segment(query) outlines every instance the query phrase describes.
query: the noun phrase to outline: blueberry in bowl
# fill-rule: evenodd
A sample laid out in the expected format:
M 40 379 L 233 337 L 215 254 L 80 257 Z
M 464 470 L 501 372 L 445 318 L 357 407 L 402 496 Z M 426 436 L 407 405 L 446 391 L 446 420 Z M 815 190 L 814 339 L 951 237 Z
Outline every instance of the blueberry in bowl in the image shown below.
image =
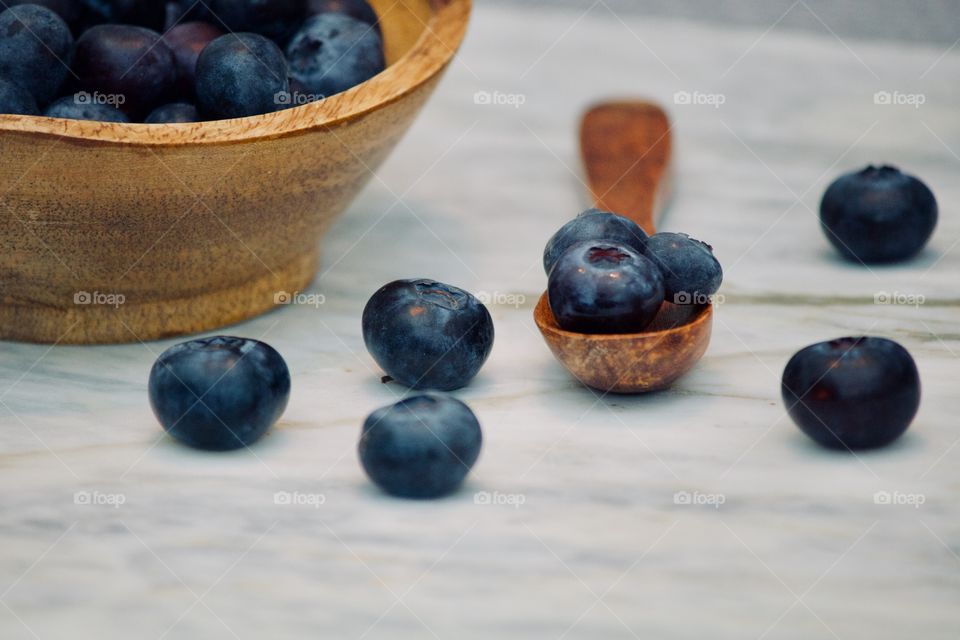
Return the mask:
M 619 242 L 625 244 L 640 254 L 644 254 L 648 235 L 636 222 L 614 213 L 593 208 L 583 212 L 560 228 L 549 240 L 544 250 L 543 261 L 545 273 L 549 276 L 556 262 L 565 251 L 578 242 L 591 241 L 603 241 Z
M 362 314 L 362 332 L 367 349 L 381 368 L 396 381 L 411 388 L 449 391 L 463 387 L 476 376 L 491 352 L 494 339 L 494 325 L 488 310 L 476 297 L 460 288 L 427 279 L 396 280 L 382 287 L 369 300 Z
M 645 255 L 660 268 L 664 278 L 665 298 L 674 304 L 704 304 L 719 290 L 723 276 L 721 264 L 714 255 L 711 246 L 682 233 L 659 232 L 650 237 L 647 242 Z
M 30 93 L 39 105 L 47 105 L 57 96 L 68 75 L 74 41 L 69 27 L 59 15 L 48 8 L 32 4 L 24 4 L 8 8 L 0 14 L 0 77 L 20 85 Z M 1 113 L 13 113 L 4 109 Z
M 831 244 L 847 259 L 868 264 L 902 261 L 915 256 L 927 244 L 937 224 L 938 208 L 936 199 L 929 187 L 917 178 L 888 165 L 877 167 L 871 165 L 861 170 L 840 176 L 827 188 L 820 205 L 820 225 Z
M 365 420 L 359 445 L 359 456 L 364 469 L 372 481 L 386 493 L 399 497 L 421 499 L 439 498 L 449 494 L 459 488 L 479 457 L 482 444 L 482 432 L 478 420 L 466 404 L 446 394 L 431 392 L 410 396 L 393 405 L 376 410 Z
M 385 67 L 383 44 L 380 34 L 369 25 L 342 13 L 335 12 L 321 14 L 311 17 L 292 38 L 286 50 L 291 76 L 300 82 L 311 93 L 323 96 L 333 96 L 364 82 L 383 71 Z
M 214 119 L 238 118 L 266 113 L 280 109 L 278 97 L 289 93 L 288 71 L 287 62 L 278 46 L 266 37 L 252 33 L 232 33 L 217 38 L 204 48 L 196 63 L 196 89 L 198 105 L 203 113 Z
M 905 348 L 892 340 L 876 337 L 847 337 L 811 345 L 797 352 L 788 362 L 782 375 L 781 394 L 789 415 L 801 430 L 818 444 L 831 449 L 856 450 L 882 447 L 898 439 L 909 427 L 920 406 L 920 378 L 914 359 Z
M 90 94 L 79 93 L 72 96 L 67 96 L 56 101 L 46 108 L 43 115 L 47 117 L 74 120 L 81 120 L 101 122 L 128 123 L 129 119 L 122 111 L 110 105 L 91 101 Z
M 40 111 L 35 99 L 31 93 L 16 83 L 1 77 L 0 78 L 0 113 L 26 115 L 39 115 Z
M 617 334 L 642 332 L 654 319 L 664 300 L 663 276 L 655 264 L 625 244 L 605 241 L 587 241 L 575 244 L 562 254 L 551 271 L 548 283 L 548 294 L 551 310 L 559 326 L 566 331 L 595 334 Z
M 334 12 L 342 13 L 376 28 L 380 32 L 379 18 L 376 12 L 367 0 L 307 0 L 307 14 L 312 15 Z
M 373 0 L 381 19 L 388 68 L 350 91 L 296 106 L 253 116 L 205 121 L 187 126 L 159 126 L 140 123 L 102 122 L 5 114 L 0 121 L 0 172 L 19 175 L 31 166 L 30 179 L 8 184 L 0 224 L 0 289 L 5 295 L 0 310 L 0 339 L 87 344 L 148 340 L 212 330 L 276 309 L 276 294 L 306 290 L 317 273 L 322 237 L 391 152 L 431 96 L 464 37 L 470 14 L 471 0 L 404 0 L 394 7 L 393 0 Z M 117 283 L 127 301 L 117 308 L 73 303 L 77 291 L 101 291 L 106 283 Z M 151 110 L 172 101 L 197 102 L 174 94 L 149 105 Z M 30 221 L 31 233 L 25 234 L 17 218 Z M 57 256 L 72 267 L 66 271 Z
M 270 38 L 282 47 L 293 33 L 303 21 L 306 15 L 304 0 L 207 0 L 210 11 L 217 21 L 221 21 L 230 32 L 253 32 Z
M 225 336 L 193 340 L 170 347 L 159 356 L 151 371 L 149 381 L 149 396 L 152 409 L 162 426 L 171 436 L 190 447 L 215 451 L 230 450 L 248 446 L 262 437 L 284 412 L 288 401 L 291 385 L 289 370 L 282 356 L 270 346 L 257 340 Z
M 200 116 L 196 106 L 188 103 L 171 103 L 157 108 L 148 115 L 144 122 L 147 124 L 170 124 L 191 123 L 200 122 Z
M 108 100 L 129 116 L 142 117 L 160 103 L 172 90 L 177 79 L 176 63 L 173 54 L 157 32 L 143 27 L 114 24 L 104 24 L 90 28 L 77 40 L 74 52 L 73 70 L 78 88 L 91 95 L 91 100 Z

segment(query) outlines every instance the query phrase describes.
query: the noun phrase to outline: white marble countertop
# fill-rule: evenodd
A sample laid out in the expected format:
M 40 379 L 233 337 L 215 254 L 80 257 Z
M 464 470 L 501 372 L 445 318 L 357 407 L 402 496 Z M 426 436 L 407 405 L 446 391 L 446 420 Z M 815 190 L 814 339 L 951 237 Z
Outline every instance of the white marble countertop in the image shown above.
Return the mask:
M 271 342 L 287 359 L 295 382 L 289 409 L 274 432 L 251 450 L 216 456 L 190 451 L 161 436 L 145 397 L 149 366 L 167 343 L 88 348 L 0 344 L 0 638 L 25 638 L 492 638 L 956 638 L 960 633 L 960 446 L 958 377 L 960 344 L 960 185 L 959 50 L 837 39 L 826 24 L 820 34 L 709 27 L 614 15 L 598 2 L 589 10 L 535 11 L 480 4 L 464 50 L 415 128 L 327 238 L 321 275 L 313 288 L 327 297 L 323 307 L 288 307 L 226 331 Z M 671 391 L 643 397 L 604 397 L 577 385 L 553 359 L 533 325 L 531 310 L 546 281 L 539 264 L 542 245 L 555 228 L 586 205 L 574 135 L 579 113 L 596 99 L 626 95 L 648 96 L 668 104 L 676 122 L 678 191 L 663 226 L 710 240 L 727 269 L 712 345 L 702 363 Z M 428 276 L 521 303 L 493 305 L 498 337 L 492 357 L 473 385 L 458 394 L 475 409 L 485 429 L 485 450 L 467 486 L 454 497 L 430 503 L 390 500 L 367 484 L 354 450 L 363 416 L 404 392 L 383 383 L 359 336 L 359 315 L 368 296 L 386 280 Z M 783 416 L 778 377 L 791 353 L 815 341 L 861 332 L 893 337 L 915 354 L 925 395 L 916 423 L 902 440 L 886 450 L 855 457 L 818 450 Z M 927 181 L 939 197 L 942 221 L 929 250 L 910 264 L 868 270 L 841 263 L 821 236 L 815 213 L 823 189 L 836 174 L 872 162 L 894 162 Z M 520 108 L 474 104 L 478 90 L 523 95 Z M 924 95 L 922 107 L 874 105 L 876 91 Z M 721 107 L 672 104 L 677 91 L 723 95 Z M 877 292 L 924 295 L 922 306 L 873 304 Z M 875 492 L 885 492 L 920 506 L 875 504 Z M 676 504 L 678 491 L 721 504 Z M 476 492 L 495 494 L 502 504 L 475 504 Z M 274 504 L 277 491 L 304 504 Z

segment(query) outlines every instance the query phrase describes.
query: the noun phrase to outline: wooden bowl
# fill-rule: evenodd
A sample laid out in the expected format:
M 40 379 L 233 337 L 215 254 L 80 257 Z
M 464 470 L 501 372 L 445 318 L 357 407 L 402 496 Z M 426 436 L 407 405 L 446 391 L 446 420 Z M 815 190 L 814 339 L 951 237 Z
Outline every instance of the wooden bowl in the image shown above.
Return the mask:
M 547 294 L 543 293 L 534 311 L 535 321 L 550 349 L 563 366 L 583 384 L 604 392 L 621 393 L 634 393 L 654 391 L 666 388 L 692 368 L 704 354 L 710 342 L 713 312 L 711 304 L 682 306 L 664 302 L 653 323 L 641 333 L 623 334 L 585 334 L 566 331 L 560 328 L 550 308 Z
M 5 115 L 0 120 L 0 339 L 68 343 L 99 343 L 147 340 L 207 330 L 241 321 L 283 302 L 282 292 L 293 293 L 305 288 L 315 276 L 321 235 L 359 192 L 414 120 L 463 40 L 472 0 L 371 0 L 380 15 L 389 66 L 383 73 L 354 89 L 316 103 L 258 117 L 180 125 L 117 124 Z

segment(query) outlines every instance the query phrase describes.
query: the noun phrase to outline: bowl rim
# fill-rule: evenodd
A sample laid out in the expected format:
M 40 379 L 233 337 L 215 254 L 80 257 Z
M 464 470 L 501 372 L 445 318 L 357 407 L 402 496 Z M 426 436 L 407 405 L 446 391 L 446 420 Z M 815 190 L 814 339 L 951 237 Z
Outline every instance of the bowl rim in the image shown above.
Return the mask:
M 632 333 L 593 334 L 574 332 L 562 329 L 557 325 L 548 301 L 548 292 L 543 292 L 534 310 L 535 321 L 542 332 L 549 332 L 556 336 L 571 340 L 585 340 L 610 342 L 628 339 L 633 340 L 661 337 L 666 334 L 696 331 L 702 331 L 705 324 L 709 323 L 713 315 L 713 303 L 699 305 L 699 309 L 689 322 L 670 328 L 653 331 L 644 331 Z M 541 319 L 550 320 L 542 323 Z
M 240 142 L 290 136 L 317 129 L 327 129 L 367 115 L 412 93 L 435 77 L 450 63 L 464 38 L 472 6 L 472 0 L 426 0 L 432 12 L 415 44 L 400 58 L 375 77 L 344 92 L 317 102 L 271 113 L 241 118 L 181 124 L 114 123 L 4 114 L 0 115 L 0 135 L 25 134 L 83 142 L 110 143 L 144 146 L 182 146 Z

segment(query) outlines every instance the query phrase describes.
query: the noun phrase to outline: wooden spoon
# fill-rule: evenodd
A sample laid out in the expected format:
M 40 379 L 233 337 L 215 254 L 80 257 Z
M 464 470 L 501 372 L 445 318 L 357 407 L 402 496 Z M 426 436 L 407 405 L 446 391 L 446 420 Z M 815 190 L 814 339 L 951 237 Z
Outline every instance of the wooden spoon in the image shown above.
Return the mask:
M 544 292 L 534 312 L 535 321 L 554 355 L 583 384 L 606 392 L 635 393 L 664 389 L 690 370 L 707 350 L 712 327 L 712 305 L 676 305 L 665 301 L 650 327 L 637 334 L 582 334 L 563 330 L 557 324 Z M 590 109 L 584 116 L 581 128 L 581 148 L 591 192 L 598 207 L 632 218 L 651 235 L 670 192 L 671 154 L 671 126 L 665 112 L 655 104 L 636 101 L 603 103 Z

